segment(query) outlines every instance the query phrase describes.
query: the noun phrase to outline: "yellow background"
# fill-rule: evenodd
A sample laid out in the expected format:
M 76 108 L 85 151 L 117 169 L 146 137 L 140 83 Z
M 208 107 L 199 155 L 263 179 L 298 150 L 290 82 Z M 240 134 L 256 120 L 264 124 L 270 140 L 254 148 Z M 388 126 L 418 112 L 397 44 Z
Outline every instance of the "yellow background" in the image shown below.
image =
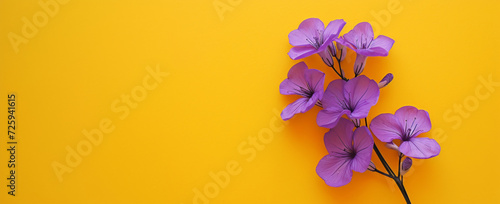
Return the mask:
M 388 57 L 369 58 L 364 74 L 378 81 L 388 72 L 394 73 L 395 80 L 381 91 L 379 102 L 371 111 L 369 119 L 381 113 L 392 113 L 401 106 L 410 105 L 429 111 L 434 129 L 424 136 L 435 137 L 443 148 L 439 157 L 416 162 L 404 181 L 413 203 L 498 203 L 500 194 L 498 164 L 500 87 L 479 90 L 488 96 L 478 100 L 475 89 L 483 86 L 479 78 L 500 82 L 498 47 L 500 47 L 499 3 L 485 0 L 467 1 L 401 0 L 387 1 L 267 1 L 263 0 L 145 1 L 71 1 L 59 5 L 59 9 L 16 53 L 8 38 L 10 32 L 22 36 L 23 16 L 32 21 L 33 16 L 44 9 L 35 1 L 4 1 L 0 2 L 0 86 L 1 99 L 0 180 L 0 203 L 193 203 L 196 189 L 204 192 L 205 187 L 215 185 L 210 172 L 226 171 L 227 165 L 238 164 L 226 185 L 211 193 L 210 203 L 403 203 L 403 198 L 394 183 L 372 172 L 354 173 L 351 184 L 338 188 L 329 187 L 316 175 L 316 164 L 326 153 L 322 137 L 327 130 L 316 125 L 317 106 L 307 113 L 297 115 L 285 124 L 275 116 L 296 97 L 279 95 L 278 87 L 292 65 L 299 63 L 286 56 L 290 48 L 287 35 L 306 18 L 316 17 L 326 22 L 341 18 L 347 22 L 343 34 L 360 22 L 367 21 L 378 27 L 376 32 L 393 38 L 396 42 Z M 52 168 L 55 161 L 66 165 L 67 146 L 73 148 L 86 139 L 81 131 L 99 128 L 100 120 L 110 119 L 114 128 L 71 172 L 63 174 L 61 183 Z M 15 198 L 7 194 L 8 160 L 7 143 L 7 93 L 17 93 L 17 186 Z M 113 103 L 142 85 L 148 67 L 170 73 L 121 121 L 119 113 L 111 108 Z M 317 55 L 304 59 L 309 66 L 324 71 L 328 81 L 336 78 L 333 71 L 325 66 Z M 237 147 L 248 150 L 252 139 L 270 132 L 274 136 L 253 150 L 257 154 L 243 153 Z M 453 107 L 465 103 L 469 109 L 466 117 L 455 112 Z M 344 67 L 351 77 L 354 56 L 351 52 Z M 396 157 L 393 151 L 382 148 L 390 164 L 395 165 Z M 227 10 L 218 13 L 213 2 L 220 2 Z

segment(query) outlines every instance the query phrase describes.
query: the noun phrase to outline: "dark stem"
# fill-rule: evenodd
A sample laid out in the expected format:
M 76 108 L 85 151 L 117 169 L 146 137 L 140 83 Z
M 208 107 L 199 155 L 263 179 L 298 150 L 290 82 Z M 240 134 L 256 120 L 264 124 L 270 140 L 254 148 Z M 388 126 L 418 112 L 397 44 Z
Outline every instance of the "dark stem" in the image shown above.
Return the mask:
M 385 159 L 382 155 L 375 143 L 374 144 L 373 148 L 377 155 L 379 159 L 388 173 L 387 175 L 393 179 L 397 185 L 401 192 L 407 204 L 411 204 L 411 202 L 404 186 L 402 182 L 402 179 L 400 179 L 400 168 L 398 168 L 398 174 L 397 178 L 395 174 L 388 164 Z M 368 127 L 367 119 L 365 117 L 365 125 Z M 399 162 L 398 167 L 400 164 L 401 156 L 400 154 Z
M 407 204 L 411 204 L 411 202 L 404 186 L 402 182 L 399 178 L 393 178 L 398 186 Z
M 398 168 L 398 176 L 396 177 L 401 178 L 401 160 L 403 156 L 403 154 L 401 153 L 397 154 L 399 155 Z
M 339 77 L 341 77 L 342 80 L 347 81 L 347 79 L 342 76 L 335 68 L 333 64 L 331 67 L 336 73 Z
M 341 68 L 341 60 L 343 52 L 343 49 L 340 49 L 340 55 L 339 57 L 335 56 L 335 57 L 337 60 L 339 67 L 340 73 L 342 77 L 343 78 L 344 78 L 343 75 L 343 70 Z
M 395 177 L 395 174 L 394 173 L 386 161 L 385 158 L 384 158 L 376 145 L 375 143 L 374 146 L 374 150 L 376 153 L 379 159 L 388 173 L 388 174 L 392 176 L 390 177 Z
M 392 176 L 381 171 L 377 169 L 373 169 L 375 170 L 371 170 L 385 176 L 390 178 L 394 178 Z
M 335 57 L 333 54 L 327 47 L 329 55 L 333 58 L 333 56 L 337 60 L 339 67 L 339 71 L 336 70 L 334 66 L 334 63 L 332 63 L 332 66 L 330 66 L 342 80 L 347 81 L 349 80 L 343 76 L 343 70 L 342 72 L 340 60 L 335 54 Z

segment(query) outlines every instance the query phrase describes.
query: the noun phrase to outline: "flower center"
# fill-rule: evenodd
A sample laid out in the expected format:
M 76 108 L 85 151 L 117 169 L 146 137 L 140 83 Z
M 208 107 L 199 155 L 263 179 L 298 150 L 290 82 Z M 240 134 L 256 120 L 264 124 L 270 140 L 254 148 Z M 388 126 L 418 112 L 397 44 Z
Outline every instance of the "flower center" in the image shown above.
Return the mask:
M 354 159 L 357 153 L 357 152 L 348 148 L 344 148 L 342 151 L 345 153 L 344 156 L 345 157 L 349 158 L 350 159 Z
M 323 44 L 324 40 L 323 38 L 323 34 L 320 30 L 316 30 L 316 35 L 312 37 L 313 39 L 306 38 L 306 42 L 307 40 L 311 46 L 312 45 L 315 49 L 319 49 L 319 47 Z
M 360 38 L 356 39 L 356 41 L 355 45 L 357 49 L 365 49 L 369 48 L 373 40 L 373 38 L 369 38 L 363 34 L 361 34 Z
M 416 124 L 416 117 L 414 117 L 412 122 L 411 123 L 408 123 L 408 120 L 405 120 L 404 134 L 402 138 L 404 140 L 402 141 L 407 141 L 412 137 L 415 135 L 416 135 L 421 132 L 421 130 L 417 130 L 418 124 L 417 122 Z
M 312 88 L 308 87 L 309 88 L 300 87 L 301 91 L 300 89 L 300 94 L 298 95 L 300 95 L 307 98 L 311 98 L 314 93 L 314 90 Z

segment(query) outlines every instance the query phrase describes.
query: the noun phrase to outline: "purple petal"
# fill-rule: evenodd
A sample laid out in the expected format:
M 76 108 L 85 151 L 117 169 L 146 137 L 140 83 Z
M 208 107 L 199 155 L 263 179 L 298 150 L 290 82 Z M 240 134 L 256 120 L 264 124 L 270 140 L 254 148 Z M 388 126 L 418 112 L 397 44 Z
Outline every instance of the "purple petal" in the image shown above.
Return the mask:
M 345 25 L 347 23 L 342 19 L 336 19 L 338 20 L 331 21 L 326 28 L 323 33 L 323 40 L 324 38 L 323 45 L 317 50 L 322 50 L 326 48 L 326 46 L 330 45 L 333 41 L 334 39 L 338 38 L 338 36 L 341 31 Z
M 345 38 L 347 34 L 350 34 L 348 33 L 346 34 L 345 34 L 341 37 L 335 40 L 335 41 L 348 48 L 349 48 L 354 51 L 357 52 L 357 48 L 347 40 Z
M 291 31 L 288 36 L 289 38 L 289 43 L 294 46 L 302 46 L 309 45 L 311 44 L 307 41 L 308 37 L 301 31 L 297 29 L 292 31 Z
M 334 187 L 339 187 L 348 184 L 351 180 L 353 174 L 351 168 L 351 160 L 344 158 L 335 157 L 334 155 L 327 155 L 321 159 L 316 167 L 316 171 L 319 176 L 324 180 L 327 185 Z
M 426 110 L 419 110 L 416 108 L 412 106 L 405 106 L 403 107 L 402 107 L 396 111 L 395 116 L 401 125 L 403 127 L 407 127 L 407 129 L 411 129 L 412 134 L 408 136 L 413 137 L 414 137 L 422 133 L 428 132 L 431 128 L 431 123 L 430 118 Z
M 382 52 L 376 51 L 380 53 L 381 54 L 377 56 L 387 56 L 389 51 L 392 47 L 395 41 L 392 39 L 388 37 L 383 35 L 379 35 L 376 39 L 372 41 L 370 48 L 370 49 L 374 49 L 375 52 L 375 48 L 380 48 Z
M 374 40 L 369 44 L 369 46 L 364 49 L 360 49 L 356 50 L 357 53 L 366 56 L 387 56 L 394 43 L 394 40 L 386 36 L 381 35 Z
M 362 23 L 358 23 L 353 29 L 355 31 L 359 34 L 360 34 L 359 37 L 362 38 L 373 39 L 374 37 L 374 35 L 372 27 L 370 23 L 366 22 L 360 22 Z
M 332 37 L 335 38 L 337 37 L 345 25 L 347 23 L 342 19 L 336 19 L 338 20 L 331 21 L 326 28 L 323 33 L 323 36 L 327 39 Z
M 308 39 L 313 40 L 315 39 L 313 38 L 319 38 L 320 36 L 323 32 L 325 28 L 325 27 L 322 21 L 316 18 L 310 18 L 305 20 L 299 25 L 298 30 L 302 32 Z
M 314 69 L 307 69 L 305 73 L 305 79 L 308 84 L 314 91 L 314 93 L 318 93 L 319 94 L 319 98 L 317 99 L 321 100 L 324 92 L 324 84 L 325 74 L 322 72 L 318 70 Z
M 376 82 L 363 75 L 350 80 L 345 84 L 344 89 L 344 96 L 349 103 L 350 107 L 354 108 L 354 109 L 351 115 L 357 119 L 363 118 L 368 116 L 369 109 L 377 103 L 380 91 Z
M 343 39 L 348 43 L 343 44 L 358 52 L 357 49 L 362 49 L 367 48 L 367 45 L 372 41 L 374 36 L 372 28 L 370 24 L 366 22 L 362 22 L 358 24 L 353 28 L 354 29 L 343 35 Z
M 335 127 L 337 124 L 340 118 L 345 114 L 350 114 L 350 112 L 349 110 L 337 109 L 324 109 L 320 111 L 317 116 L 317 123 L 320 127 L 331 128 Z
M 326 133 L 325 134 L 324 139 L 324 143 L 326 148 L 329 153 L 336 153 L 343 154 L 345 149 L 352 149 L 352 138 L 354 125 L 351 121 L 344 118 L 340 118 L 337 124 L 334 128 L 332 128 Z
M 400 146 L 399 148 L 400 152 L 409 157 L 411 157 L 421 159 L 425 159 L 430 158 L 436 156 L 440 153 L 440 146 L 434 139 L 426 138 L 412 138 L 408 141 L 403 141 Z
M 296 114 L 299 113 L 303 113 L 311 109 L 314 105 L 314 103 L 310 103 L 308 98 L 302 98 L 298 99 L 294 102 L 290 104 L 282 111 L 281 116 L 284 121 L 288 120 Z
M 342 38 L 336 41 L 346 46 L 355 51 L 357 50 L 356 44 L 357 38 L 357 33 L 353 30 L 350 31 L 342 36 Z
M 285 79 L 280 85 L 279 87 L 280 91 L 281 94 L 286 95 L 298 95 L 300 94 L 299 89 L 300 91 L 300 86 L 294 83 L 289 79 Z
M 356 109 L 348 115 L 350 119 L 362 119 L 367 117 L 371 108 L 373 105 L 366 102 L 360 102 L 356 107 Z
M 300 46 L 292 47 L 288 53 L 291 59 L 295 60 L 300 59 L 307 57 L 316 53 L 318 53 L 318 50 L 312 46 L 310 45 L 306 46 Z
M 291 67 L 288 73 L 288 78 L 283 81 L 280 85 L 280 93 L 284 95 L 300 94 L 301 87 L 306 89 L 307 85 L 307 81 L 305 77 L 305 74 L 308 69 L 307 65 L 303 62 L 300 62 Z
M 330 107 L 335 107 L 335 109 L 341 109 L 340 105 L 344 100 L 345 102 L 344 93 L 344 87 L 346 83 L 344 80 L 338 79 L 331 82 L 330 82 L 325 91 L 322 102 L 324 108 L 327 109 L 332 108 Z
M 353 160 L 351 164 L 352 170 L 359 172 L 363 172 L 367 169 L 370 164 L 373 147 L 374 142 L 373 137 L 372 137 L 370 132 L 367 127 L 358 127 L 354 132 L 353 136 L 354 140 L 353 143 L 354 147 L 354 151 L 356 151 L 356 155 Z
M 394 115 L 386 113 L 387 114 L 381 114 L 375 117 L 372 121 L 370 125 L 370 129 L 374 134 L 380 141 L 388 143 L 391 142 L 396 139 L 402 139 L 402 130 L 399 123 L 395 117 Z

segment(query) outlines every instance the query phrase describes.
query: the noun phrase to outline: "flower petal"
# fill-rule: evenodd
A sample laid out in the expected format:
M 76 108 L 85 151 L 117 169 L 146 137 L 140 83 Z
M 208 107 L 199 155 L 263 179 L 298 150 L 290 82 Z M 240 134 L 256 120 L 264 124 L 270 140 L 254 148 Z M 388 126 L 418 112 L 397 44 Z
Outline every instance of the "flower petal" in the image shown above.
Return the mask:
M 326 40 L 331 38 L 331 40 L 338 37 L 339 34 L 345 25 L 347 23 L 342 19 L 336 19 L 338 20 L 331 21 L 326 28 L 323 33 L 323 36 L 326 43 Z
M 363 75 L 350 80 L 345 84 L 344 89 L 344 96 L 347 100 L 350 106 L 354 108 L 352 115 L 357 119 L 367 117 L 370 108 L 377 103 L 379 96 L 380 91 L 376 82 Z
M 315 39 L 313 38 L 319 38 L 320 36 L 323 32 L 325 28 L 324 24 L 323 23 L 320 19 L 316 18 L 310 18 L 305 20 L 299 25 L 298 30 L 302 32 L 308 39 L 313 40 Z
M 330 82 L 325 91 L 322 102 L 324 108 L 327 109 L 334 107 L 336 108 L 334 109 L 341 109 L 340 104 L 343 104 L 345 100 L 344 95 L 344 87 L 346 83 L 344 80 L 338 79 L 331 82 Z
M 372 136 L 370 132 L 367 127 L 359 127 L 354 131 L 353 136 L 354 140 L 353 143 L 356 154 L 351 164 L 352 170 L 359 172 L 363 172 L 367 169 L 370 164 L 373 147 L 374 141 Z
M 300 93 L 300 86 L 294 83 L 289 79 L 284 79 L 286 80 L 282 81 L 279 87 L 280 91 L 281 94 L 286 95 L 299 95 Z
M 340 118 L 345 114 L 350 114 L 350 112 L 349 110 L 337 109 L 324 109 L 320 111 L 319 112 L 317 116 L 317 123 L 320 127 L 331 128 L 335 127 L 337 124 Z
M 352 149 L 352 138 L 354 125 L 351 121 L 344 118 L 340 118 L 336 126 L 328 131 L 324 136 L 324 143 L 326 148 L 329 153 L 336 153 L 340 154 L 344 154 L 346 149 Z
M 325 74 L 322 72 L 318 70 L 314 69 L 307 69 L 305 73 L 305 79 L 308 84 L 309 87 L 313 89 L 315 93 L 320 93 L 319 101 L 322 97 L 324 92 L 324 84 Z
M 280 85 L 280 93 L 284 95 L 300 94 L 301 88 L 306 88 L 308 84 L 306 79 L 305 74 L 308 69 L 307 65 L 303 62 L 300 62 L 291 67 L 288 73 L 288 78 L 283 81 Z
M 339 187 L 348 184 L 351 180 L 353 174 L 351 168 L 351 160 L 347 158 L 340 158 L 333 155 L 325 155 L 319 162 L 316 168 L 317 174 L 324 180 L 327 185 L 334 187 Z
M 374 105 L 365 101 L 358 103 L 358 104 L 353 112 L 352 112 L 347 116 L 351 119 L 362 119 L 367 117 L 371 108 Z
M 342 19 L 336 19 L 338 20 L 331 21 L 326 28 L 323 33 L 323 39 L 324 39 L 323 43 L 319 49 L 317 50 L 324 50 L 329 45 L 337 38 L 338 38 L 339 34 L 345 25 L 347 23 Z
M 314 105 L 314 103 L 309 103 L 308 104 L 309 100 L 308 98 L 301 98 L 299 99 L 298 99 L 294 102 L 290 104 L 282 111 L 281 116 L 284 121 L 288 120 L 298 113 L 303 113 L 311 109 Z
M 359 34 L 360 34 L 359 37 L 364 38 L 362 37 L 369 39 L 373 39 L 374 37 L 374 35 L 372 27 L 370 23 L 366 22 L 360 22 L 362 23 L 358 23 L 353 29 L 355 31 Z
M 411 128 L 412 135 L 410 135 L 410 137 L 414 137 L 422 133 L 428 132 L 431 128 L 431 123 L 429 115 L 426 110 L 419 110 L 416 108 L 412 106 L 404 106 L 399 109 L 395 112 L 395 116 L 403 128 L 405 127 L 410 128 Z
M 307 57 L 316 53 L 318 53 L 318 49 L 317 51 L 313 46 L 309 45 L 305 46 L 300 46 L 292 47 L 288 53 L 291 59 L 295 60 L 300 59 Z
M 439 144 L 433 139 L 427 138 L 412 138 L 408 141 L 406 141 L 402 142 L 399 148 L 400 152 L 409 157 L 411 157 L 421 159 L 425 159 L 433 157 L 438 155 L 439 154 L 441 149 Z
M 386 113 L 387 114 L 381 114 L 375 117 L 372 121 L 370 125 L 371 130 L 378 139 L 383 142 L 391 142 L 396 139 L 402 139 L 402 130 L 399 123 L 395 117 L 394 115 Z
M 374 36 L 373 31 L 371 24 L 370 24 L 366 22 L 362 22 L 358 24 L 352 29 L 352 30 L 347 33 L 343 35 L 344 42 L 344 46 L 345 45 L 349 47 L 358 53 L 357 49 L 361 49 L 368 48 L 360 45 L 366 45 L 372 41 Z
M 374 52 L 378 53 L 380 54 L 376 56 L 387 56 L 389 51 L 392 47 L 395 41 L 392 39 L 388 37 L 383 35 L 379 35 L 375 40 L 373 40 L 370 46 L 370 51 L 372 48 Z M 380 49 L 375 49 L 378 48 Z
M 289 40 L 289 43 L 294 46 L 301 46 L 310 45 L 309 41 L 307 41 L 308 39 L 308 37 L 301 31 L 297 29 L 292 31 L 291 31 L 288 36 Z

